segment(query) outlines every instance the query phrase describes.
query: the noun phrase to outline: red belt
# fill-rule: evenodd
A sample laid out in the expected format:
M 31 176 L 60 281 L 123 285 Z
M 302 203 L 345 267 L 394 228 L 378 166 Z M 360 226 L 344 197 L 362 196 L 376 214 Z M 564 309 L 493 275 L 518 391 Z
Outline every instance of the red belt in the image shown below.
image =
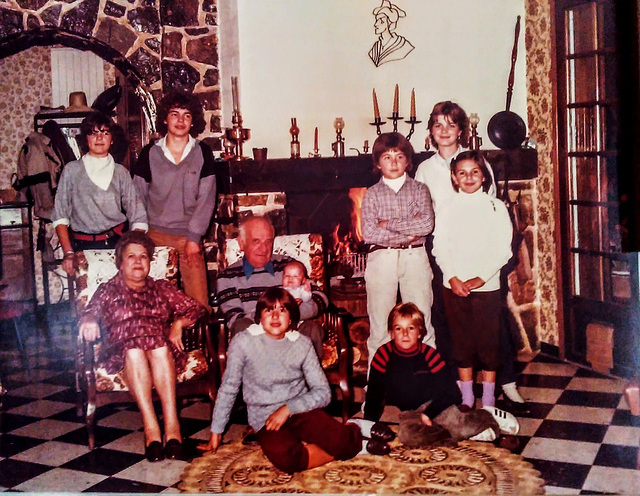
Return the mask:
M 371 245 L 369 248 L 369 253 L 371 253 L 379 250 L 396 249 L 410 249 L 415 248 L 424 247 L 424 243 L 420 243 L 418 244 L 406 244 L 390 247 L 383 246 L 379 245 Z
M 121 236 L 123 232 L 125 223 L 122 223 L 102 233 L 94 234 L 81 233 L 72 231 L 71 234 L 73 239 L 81 241 L 102 241 L 107 240 L 111 238 L 116 235 Z

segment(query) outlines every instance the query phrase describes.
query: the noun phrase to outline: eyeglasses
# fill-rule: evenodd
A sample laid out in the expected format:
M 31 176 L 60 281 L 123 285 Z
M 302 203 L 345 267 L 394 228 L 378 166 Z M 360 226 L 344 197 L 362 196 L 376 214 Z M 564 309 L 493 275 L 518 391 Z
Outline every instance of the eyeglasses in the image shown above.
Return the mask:
M 101 130 L 94 129 L 87 135 L 90 136 L 95 136 L 93 137 L 100 135 L 107 137 L 107 136 L 111 136 L 111 132 L 107 129 L 99 129 Z

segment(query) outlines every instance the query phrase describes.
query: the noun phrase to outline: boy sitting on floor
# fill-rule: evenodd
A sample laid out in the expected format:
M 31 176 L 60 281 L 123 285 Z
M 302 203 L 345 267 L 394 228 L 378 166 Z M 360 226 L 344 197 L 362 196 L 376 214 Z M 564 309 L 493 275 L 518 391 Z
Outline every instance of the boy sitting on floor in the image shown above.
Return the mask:
M 388 331 L 392 340 L 379 348 L 373 358 L 370 371 L 363 418 L 372 421 L 379 420 L 386 404 L 396 406 L 402 411 L 399 438 L 407 446 L 425 446 L 427 438 L 437 433 L 434 423 L 446 428 L 454 440 L 470 439 L 480 441 L 492 441 L 502 432 L 516 434 L 518 425 L 515 417 L 504 412 L 494 417 L 490 412 L 460 407 L 461 399 L 460 392 L 438 351 L 420 341 L 426 332 L 424 315 L 412 302 L 395 305 L 388 317 Z

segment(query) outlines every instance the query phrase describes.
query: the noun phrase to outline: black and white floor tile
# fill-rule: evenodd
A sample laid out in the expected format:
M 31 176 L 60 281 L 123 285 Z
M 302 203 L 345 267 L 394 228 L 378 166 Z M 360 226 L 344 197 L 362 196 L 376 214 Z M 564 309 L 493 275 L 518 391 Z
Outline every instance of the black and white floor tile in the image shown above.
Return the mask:
M 189 400 L 181 409 L 181 420 L 187 457 L 183 460 L 167 460 L 150 464 L 144 457 L 141 419 L 134 404 L 107 405 L 98 410 L 97 449 L 88 450 L 86 428 L 76 414 L 73 351 L 73 340 L 64 312 L 52 326 L 53 347 L 34 330 L 27 340 L 31 373 L 26 372 L 8 330 L 0 335 L 0 371 L 2 382 L 8 390 L 0 412 L 0 491 L 52 492 L 176 492 L 182 472 L 192 457 L 197 456 L 196 445 L 209 436 L 210 405 L 202 399 Z M 622 393 L 625 382 L 543 355 L 539 355 L 523 367 L 519 381 L 521 393 L 531 401 L 532 413 L 520 418 L 519 446 L 517 450 L 542 473 L 548 494 L 630 494 L 640 492 L 640 472 L 636 468 L 640 437 L 640 417 L 631 416 Z M 240 417 L 231 429 L 239 432 L 244 428 Z

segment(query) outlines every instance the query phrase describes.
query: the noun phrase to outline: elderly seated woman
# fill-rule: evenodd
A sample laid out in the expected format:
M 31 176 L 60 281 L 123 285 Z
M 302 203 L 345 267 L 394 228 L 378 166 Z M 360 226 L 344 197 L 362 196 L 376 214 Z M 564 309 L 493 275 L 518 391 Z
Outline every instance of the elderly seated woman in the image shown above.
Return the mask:
M 182 457 L 182 442 L 177 412 L 175 391 L 176 371 L 185 368 L 186 356 L 182 342 L 182 329 L 191 325 L 207 311 L 203 306 L 164 280 L 154 280 L 148 276 L 155 245 L 145 233 L 133 231 L 123 235 L 116 247 L 116 265 L 119 271 L 114 277 L 97 289 L 80 320 L 79 329 L 83 339 L 90 342 L 98 339 L 102 333 L 103 342 L 100 358 L 109 373 L 115 373 L 124 368 L 126 382 L 139 407 L 143 420 L 145 439 L 145 456 L 150 461 L 159 461 L 165 457 L 173 459 Z M 152 385 L 156 388 L 162 404 L 165 444 L 163 449 L 161 431 L 152 403 Z

